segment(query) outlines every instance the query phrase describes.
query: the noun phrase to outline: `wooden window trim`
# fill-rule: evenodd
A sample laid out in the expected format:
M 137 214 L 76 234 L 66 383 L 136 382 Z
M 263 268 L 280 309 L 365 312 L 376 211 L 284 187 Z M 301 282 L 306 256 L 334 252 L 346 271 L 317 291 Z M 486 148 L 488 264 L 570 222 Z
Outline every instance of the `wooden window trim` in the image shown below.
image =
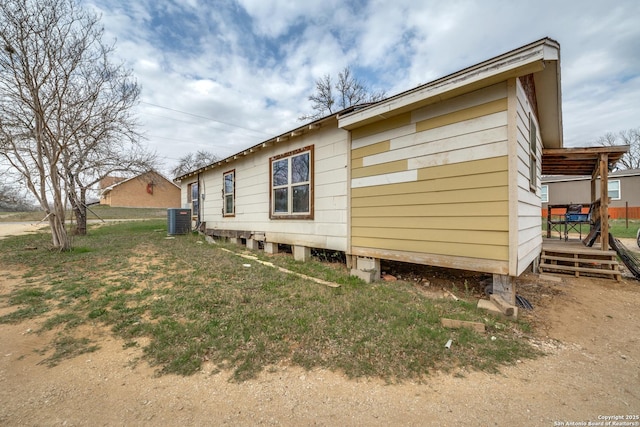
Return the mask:
M 222 174 L 222 204 L 223 202 L 222 211 L 223 217 L 236 217 L 236 178 L 235 169 L 231 170 L 227 171 Z M 233 188 L 232 193 L 231 193 L 233 201 L 232 203 L 233 207 L 233 213 L 226 213 L 226 197 L 228 194 L 226 193 L 225 178 L 230 174 L 232 174 L 233 180 L 232 178 Z
M 309 145 L 298 149 L 274 156 L 269 159 L 269 170 L 268 174 L 269 180 L 269 218 L 273 220 L 279 220 L 283 219 L 290 220 L 314 220 L 314 145 Z M 273 182 L 273 162 L 286 158 L 290 158 L 305 152 L 309 152 L 309 213 L 299 214 L 289 214 L 275 213 L 274 208 L 273 191 L 274 193 Z M 291 188 L 291 183 L 289 183 L 287 188 Z M 289 210 L 291 210 L 291 206 L 289 206 Z
M 187 198 L 186 202 L 190 204 L 191 204 L 192 200 L 192 187 L 195 182 L 192 182 L 187 184 L 187 189 L 186 194 L 187 192 Z

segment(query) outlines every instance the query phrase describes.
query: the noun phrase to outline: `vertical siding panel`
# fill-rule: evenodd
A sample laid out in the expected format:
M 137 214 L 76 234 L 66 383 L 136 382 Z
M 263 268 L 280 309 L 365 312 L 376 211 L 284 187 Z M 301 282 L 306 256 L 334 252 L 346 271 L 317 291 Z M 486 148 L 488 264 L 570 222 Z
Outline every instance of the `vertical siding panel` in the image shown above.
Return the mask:
M 517 84 L 517 79 L 510 79 L 508 82 L 508 144 L 509 204 L 509 275 L 516 276 L 518 256 L 518 224 L 517 220 L 518 216 L 518 140 L 518 107 Z
M 529 150 L 529 112 L 533 115 L 537 128 L 540 129 L 531 105 L 519 79 L 515 79 L 515 92 L 517 99 L 517 137 L 516 141 L 517 153 L 517 201 L 518 205 L 517 214 L 515 218 L 518 224 L 517 231 L 517 252 L 515 258 L 517 262 L 517 267 L 513 275 L 520 275 L 539 254 L 542 246 L 541 225 L 541 217 L 539 213 L 542 205 L 540 197 L 541 181 L 542 144 L 540 132 L 537 132 L 536 151 L 536 174 L 537 178 L 535 192 L 530 189 L 529 171 L 530 167 Z

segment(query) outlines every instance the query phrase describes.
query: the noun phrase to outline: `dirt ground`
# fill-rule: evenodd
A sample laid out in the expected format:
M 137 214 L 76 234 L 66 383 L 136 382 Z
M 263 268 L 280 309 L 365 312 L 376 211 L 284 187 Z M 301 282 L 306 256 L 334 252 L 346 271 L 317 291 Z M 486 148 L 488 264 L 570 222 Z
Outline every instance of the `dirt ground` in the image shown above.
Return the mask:
M 48 226 L 48 222 L 43 222 L 39 223 L 33 222 L 9 222 L 5 223 L 0 223 L 0 239 L 5 237 L 18 235 L 28 233 L 32 233 L 37 231 L 41 228 Z
M 627 277 L 620 282 L 602 279 L 564 277 L 558 281 L 529 274 L 519 279 L 518 292 L 533 303 L 534 310 L 525 314 L 534 327 L 536 337 L 531 342 L 546 352 L 546 356 L 504 367 L 498 374 L 462 371 L 434 374 L 421 383 L 413 382 L 391 385 L 376 379 L 350 380 L 339 373 L 323 370 L 306 371 L 290 366 L 274 366 L 257 379 L 238 384 L 229 382 L 229 372 L 212 372 L 213 367 L 206 365 L 201 372 L 190 377 L 169 375 L 159 376 L 141 358 L 140 348 L 126 348 L 108 332 L 97 327 L 91 332 L 101 347 L 98 351 L 67 360 L 52 368 L 40 363 L 44 357 L 35 351 L 46 346 L 53 335 L 32 333 L 41 326 L 35 321 L 0 326 L 0 425 L 74 426 L 79 425 L 276 425 L 377 426 L 400 425 L 477 426 L 553 426 L 614 421 L 622 424 L 640 426 L 640 282 Z M 22 283 L 0 267 L 0 293 L 6 293 Z M 0 306 L 0 313 L 9 312 L 8 308 Z

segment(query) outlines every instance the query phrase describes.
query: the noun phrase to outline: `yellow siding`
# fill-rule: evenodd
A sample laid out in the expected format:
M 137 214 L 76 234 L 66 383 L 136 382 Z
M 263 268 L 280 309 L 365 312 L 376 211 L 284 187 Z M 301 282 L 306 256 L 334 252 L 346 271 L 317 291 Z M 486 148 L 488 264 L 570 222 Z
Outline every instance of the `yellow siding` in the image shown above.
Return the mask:
M 502 111 L 507 111 L 507 99 L 503 98 L 476 106 L 456 111 L 456 112 L 432 118 L 416 123 L 416 131 L 418 132 L 436 128 L 468 120 Z
M 496 141 L 488 136 L 500 126 L 506 129 L 506 115 L 501 118 L 493 113 L 507 111 L 507 99 L 490 100 L 477 98 L 471 103 L 459 102 L 460 108 L 454 111 L 439 109 L 439 105 L 433 105 L 432 117 L 416 122 L 416 138 L 410 140 L 406 137 L 392 138 L 352 150 L 352 178 L 379 177 L 363 183 L 362 179 L 351 190 L 351 244 L 353 248 L 367 248 L 371 251 L 416 253 L 416 258 L 449 260 L 476 259 L 480 262 L 497 262 L 496 271 L 502 271 L 509 255 L 509 210 L 508 157 L 494 150 L 496 144 L 507 144 L 506 140 Z M 463 156 L 429 167 L 414 169 L 418 164 L 411 157 L 433 149 L 438 144 L 452 153 L 473 150 L 473 155 Z M 353 142 L 365 137 L 375 142 L 375 133 L 408 124 L 397 117 L 353 131 Z M 456 148 L 442 144 L 442 133 L 430 130 L 448 125 L 446 134 L 449 139 L 459 136 Z M 391 178 L 404 171 L 415 171 L 415 175 L 402 175 L 404 181 Z M 475 135 L 469 137 L 469 123 L 473 123 Z M 405 148 L 406 142 L 411 142 L 415 148 Z M 479 123 L 486 124 L 486 128 L 478 127 Z M 442 156 L 448 157 L 448 152 L 442 152 Z
M 352 227 L 352 237 L 371 237 L 373 234 L 376 238 L 408 241 L 443 242 L 467 244 L 507 245 L 508 241 L 508 231 L 498 233 L 491 231 L 482 231 L 430 229 L 421 229 L 399 228 L 395 229 L 381 228 L 364 228 Z
M 487 217 L 475 215 L 475 212 L 468 212 L 465 217 L 461 212 L 457 216 L 437 217 L 422 216 L 418 217 L 403 217 L 401 221 L 394 217 L 361 217 L 352 219 L 352 226 L 355 228 L 359 227 L 380 228 L 401 228 L 424 229 L 466 230 L 485 230 L 508 231 L 508 216 L 491 216 Z
M 357 159 L 376 154 L 389 151 L 390 147 L 390 141 L 386 140 L 378 143 L 352 150 L 351 155 L 352 159 Z
M 427 190 L 432 191 L 462 190 L 467 189 L 504 186 L 508 175 L 506 171 L 495 172 L 473 175 L 472 180 L 465 176 L 453 177 L 430 180 L 427 187 L 425 184 L 426 179 L 420 177 L 420 170 L 419 172 L 418 181 L 395 184 L 391 184 L 382 186 L 357 188 L 352 189 L 352 198 L 369 197 L 379 195 L 413 194 Z
M 449 165 L 436 166 L 419 170 L 419 180 L 425 180 L 449 177 L 459 177 L 471 175 L 491 173 L 497 171 L 508 171 L 508 159 L 506 155 L 500 157 L 490 158 Z M 499 181 L 503 183 L 504 181 Z
M 384 120 L 380 121 L 364 127 L 352 130 L 352 139 L 357 139 L 372 135 L 407 125 L 411 123 L 411 113 L 406 113 Z
M 371 166 L 359 168 L 353 168 L 352 173 L 352 178 L 356 178 L 370 176 L 378 175 L 402 171 L 406 171 L 408 160 L 400 160 L 397 161 Z
M 455 210 L 455 204 L 475 202 L 484 202 L 485 200 L 500 201 L 506 201 L 508 196 L 508 187 L 506 185 L 499 187 L 494 187 L 460 190 L 428 192 L 394 195 L 382 195 L 359 198 L 352 199 L 352 207 L 356 208 L 361 207 L 380 207 L 389 206 L 393 207 L 416 206 L 423 206 L 428 209 L 431 205 L 446 204 L 450 204 Z
M 448 256 L 475 258 L 502 261 L 508 260 L 508 246 L 499 246 L 479 244 L 478 245 L 441 242 L 419 241 L 407 241 L 391 239 L 382 239 L 374 237 L 365 238 L 363 237 L 352 237 L 352 246 L 372 248 L 382 248 L 386 250 L 405 251 L 431 254 L 450 255 Z M 462 265 L 457 268 L 465 268 Z
M 431 216 L 458 216 L 462 213 L 466 213 L 470 215 L 487 216 L 506 216 L 508 213 L 508 205 L 506 201 L 484 201 L 486 202 L 474 203 L 442 204 L 437 204 L 426 206 L 419 205 L 407 206 L 400 208 L 394 206 L 376 207 L 352 207 L 352 218 L 381 216 L 386 217 L 395 217 L 402 221 L 402 217 Z

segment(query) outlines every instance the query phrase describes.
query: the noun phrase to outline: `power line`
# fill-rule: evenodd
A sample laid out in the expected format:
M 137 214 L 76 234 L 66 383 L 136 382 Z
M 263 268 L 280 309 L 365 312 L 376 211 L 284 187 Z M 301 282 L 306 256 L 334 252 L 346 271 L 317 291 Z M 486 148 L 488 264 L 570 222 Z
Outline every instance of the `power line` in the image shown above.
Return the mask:
M 193 144 L 194 140 L 192 139 L 190 140 L 174 138 L 156 135 L 148 135 L 144 136 L 149 140 L 154 139 L 161 139 L 165 140 L 181 142 Z M 206 146 L 209 147 L 213 147 L 221 149 L 224 149 L 228 146 L 225 144 L 219 144 L 208 142 L 206 142 Z
M 140 103 L 144 104 L 163 109 L 194 117 L 215 122 L 218 123 L 233 127 L 261 134 L 263 135 L 272 136 L 272 135 L 264 132 L 249 128 L 230 123 L 218 120 L 212 118 L 191 113 L 151 103 L 142 101 Z
M 193 139 L 188 140 L 181 138 L 173 138 L 165 136 L 153 135 L 144 135 L 149 139 L 160 139 L 176 141 L 181 142 L 192 143 Z M 193 122 L 189 122 L 171 117 L 164 116 L 148 113 L 143 113 L 144 115 L 162 118 L 172 120 L 179 122 L 186 123 L 193 125 Z M 262 138 L 263 137 L 258 137 L 254 135 L 243 134 L 242 138 L 247 138 L 250 140 L 254 140 L 258 138 Z M 213 145 L 219 147 L 223 147 L 226 145 L 214 144 Z M 222 132 L 232 132 L 227 130 Z M 210 145 L 212 143 L 207 143 Z

